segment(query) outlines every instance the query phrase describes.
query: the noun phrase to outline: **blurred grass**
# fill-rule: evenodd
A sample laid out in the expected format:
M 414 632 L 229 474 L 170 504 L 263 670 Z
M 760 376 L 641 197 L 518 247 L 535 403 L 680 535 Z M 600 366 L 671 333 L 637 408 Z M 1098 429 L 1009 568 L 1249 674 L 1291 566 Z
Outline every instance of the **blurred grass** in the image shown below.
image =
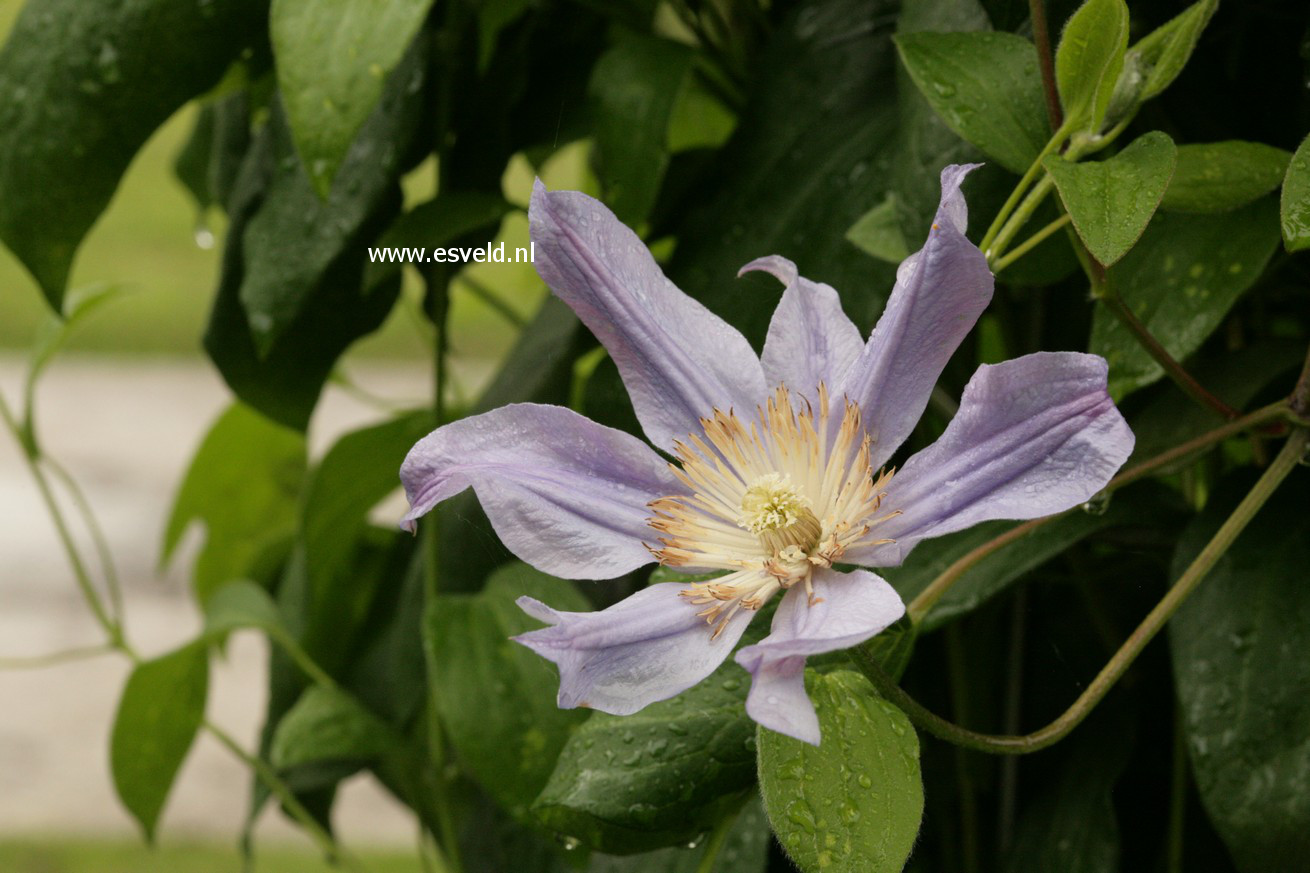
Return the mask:
M 0 841 L 0 869 L 6 873 L 240 873 L 242 866 L 235 848 L 207 845 L 181 845 L 152 848 L 134 843 L 61 839 L 56 842 L 27 839 Z M 340 873 L 341 868 L 330 865 L 310 849 L 300 850 L 283 848 L 264 850 L 257 847 L 253 873 Z M 369 873 L 419 873 L 422 865 L 413 854 L 370 852 L 357 854 Z

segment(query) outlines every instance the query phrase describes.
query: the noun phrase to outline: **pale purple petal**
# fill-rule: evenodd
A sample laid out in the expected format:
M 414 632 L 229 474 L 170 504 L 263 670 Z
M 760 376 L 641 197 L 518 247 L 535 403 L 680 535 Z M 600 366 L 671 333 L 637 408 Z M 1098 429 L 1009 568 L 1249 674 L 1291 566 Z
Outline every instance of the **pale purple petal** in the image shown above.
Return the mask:
M 837 292 L 828 285 L 810 281 L 800 276 L 794 263 L 779 256 L 769 256 L 752 261 L 739 271 L 739 276 L 751 271 L 760 270 L 770 273 L 785 285 L 785 290 L 771 320 L 761 360 L 767 385 L 772 388 L 782 384 L 814 401 L 817 397 L 817 386 L 822 382 L 831 389 L 838 384 L 863 347 L 860 332 L 844 313 Z
M 617 365 L 645 433 L 657 447 L 672 449 L 673 441 L 687 438 L 714 409 L 753 411 L 767 391 L 760 363 L 746 339 L 734 328 L 681 291 L 665 277 L 642 241 L 597 200 L 577 192 L 547 192 L 539 180 L 534 187 L 529 213 L 537 271 L 554 292 L 569 305 L 606 348 Z
M 654 560 L 642 542 L 657 540 L 647 523 L 649 500 L 684 491 L 663 460 L 637 437 L 598 424 L 564 407 L 518 403 L 454 422 L 432 432 L 413 447 L 401 467 L 401 479 L 412 507 L 401 523 L 412 531 L 416 519 L 444 500 L 472 486 L 501 540 L 517 557 L 552 575 L 569 578 L 610 579 Z
M 788 591 L 774 616 L 770 635 L 757 644 L 740 649 L 735 660 L 753 674 L 746 710 L 753 719 L 768 728 L 818 746 L 819 740 L 818 722 L 803 687 L 803 669 L 805 656 L 849 648 L 869 639 L 899 619 L 906 610 L 897 592 L 875 573 L 859 570 L 846 574 L 829 569 L 816 569 L 813 574 L 814 601 L 799 584 Z
M 705 678 L 726 659 L 754 613 L 739 609 L 717 637 L 699 612 L 704 608 L 679 595 L 688 586 L 678 583 L 659 583 L 642 590 L 615 605 L 596 613 L 559 612 L 529 597 L 518 598 L 520 607 L 537 619 L 550 623 L 549 627 L 519 635 L 513 639 L 559 665 L 560 677 L 558 704 L 561 708 L 587 707 L 618 715 L 632 714 L 651 703 L 674 696 Z
M 964 390 L 959 411 L 940 439 L 908 460 L 887 488 L 882 510 L 902 513 L 875 528 L 879 535 L 897 540 L 892 544 L 847 554 L 854 563 L 888 566 L 898 563 L 919 540 L 959 530 L 990 519 L 1030 519 L 1062 511 L 1086 501 L 1105 486 L 1133 450 L 1134 436 L 1106 391 L 1106 360 L 1091 354 L 1041 352 L 995 365 L 981 366 Z
M 965 176 L 979 164 L 948 166 L 941 173 L 942 199 L 924 248 L 901 263 L 887 306 L 865 347 L 840 386 L 832 386 L 835 398 L 846 397 L 859 404 L 867 431 L 874 437 L 873 466 L 881 466 L 913 430 L 946 363 L 992 298 L 993 277 L 981 252 L 964 235 L 968 212 L 960 187 Z

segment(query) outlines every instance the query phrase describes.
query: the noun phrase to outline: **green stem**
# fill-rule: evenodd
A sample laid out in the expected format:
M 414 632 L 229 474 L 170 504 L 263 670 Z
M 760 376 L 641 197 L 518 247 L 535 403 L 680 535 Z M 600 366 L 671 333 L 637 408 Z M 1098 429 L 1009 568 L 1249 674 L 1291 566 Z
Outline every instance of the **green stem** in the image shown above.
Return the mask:
M 0 670 L 16 670 L 39 669 L 91 658 L 106 654 L 117 653 L 119 649 L 107 644 L 79 647 L 37 656 L 0 657 Z
M 1036 232 L 1026 240 L 1004 256 L 994 259 L 990 264 L 993 273 L 999 273 L 1011 264 L 1022 257 L 1053 234 L 1070 223 L 1071 219 L 1067 212 Z
M 9 431 L 24 449 L 23 458 L 46 506 L 73 572 L 79 590 L 107 637 L 109 645 L 119 649 L 124 643 L 121 627 L 108 613 L 95 587 L 44 472 L 37 458 L 23 439 L 23 432 L 4 398 L 0 394 L 0 415 Z
M 202 725 L 215 739 L 254 771 L 258 777 L 313 840 L 328 859 L 358 873 L 363 873 L 366 869 L 362 863 L 338 844 L 322 827 L 270 765 L 261 758 L 248 752 L 227 732 L 206 718 Z
M 1012 239 L 1016 236 L 1041 203 L 1054 187 L 1054 182 L 1050 175 L 1046 175 L 1035 184 L 996 235 L 992 243 L 983 250 L 989 262 L 999 258 Z
M 1109 493 L 1187 458 L 1229 437 L 1286 416 L 1287 403 L 1279 401 L 1176 446 L 1115 476 L 1106 486 L 1102 493 Z M 952 585 L 977 562 L 1007 545 L 1021 539 L 1041 526 L 1063 517 L 1075 510 L 1024 522 L 972 550 L 953 563 L 918 594 L 906 609 L 912 622 L 918 624 Z
M 695 873 L 712 873 L 719 854 L 733 826 L 742 812 L 740 808 L 735 812 L 724 816 L 714 827 L 707 839 L 702 856 L 697 865 Z
M 507 323 L 516 328 L 522 330 L 526 325 L 525 319 L 484 284 L 472 278 L 465 273 L 459 277 L 461 285 L 504 319 Z
M 121 587 L 111 549 L 96 516 L 77 481 L 63 466 L 47 455 L 43 455 L 44 462 L 60 481 L 72 500 L 92 538 L 102 570 L 106 590 L 109 596 L 110 608 L 117 625 L 122 628 L 125 616 Z
M 1042 161 L 1048 155 L 1057 151 L 1067 137 L 1067 132 L 1062 126 L 1047 143 L 1021 178 L 997 214 L 978 247 L 985 253 L 989 253 L 993 242 L 1015 207 L 1034 180 L 1043 172 Z
M 1027 754 L 1047 747 L 1062 739 L 1087 717 L 1207 574 L 1303 456 L 1310 441 L 1310 430 L 1298 428 L 1291 435 L 1279 453 L 1251 490 L 1179 578 L 1072 705 L 1054 721 L 1035 732 L 1020 736 L 1001 736 L 979 733 L 946 720 L 926 709 L 901 688 L 859 647 L 850 650 L 854 661 L 886 698 L 903 710 L 917 726 L 943 740 L 979 751 L 1000 754 Z

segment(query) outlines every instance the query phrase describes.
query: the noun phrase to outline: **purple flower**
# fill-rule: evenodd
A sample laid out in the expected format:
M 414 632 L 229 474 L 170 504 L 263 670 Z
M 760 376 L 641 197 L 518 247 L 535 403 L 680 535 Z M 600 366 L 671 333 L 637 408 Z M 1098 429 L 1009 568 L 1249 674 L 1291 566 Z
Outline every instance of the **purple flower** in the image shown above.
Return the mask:
M 641 240 L 597 201 L 579 193 L 534 189 L 529 215 L 539 274 L 604 344 L 619 369 L 647 438 L 677 460 L 671 464 L 640 440 L 554 405 L 516 404 L 446 425 L 419 441 L 400 471 L 412 509 L 403 519 L 407 528 L 439 502 L 472 486 L 502 540 L 519 558 L 550 574 L 568 578 L 611 578 L 653 561 L 688 572 L 728 571 L 710 582 L 658 583 L 599 613 L 563 613 L 528 597 L 518 603 L 549 626 L 515 638 L 559 666 L 559 704 L 627 715 L 697 684 L 727 657 L 755 612 L 775 595 L 783 595 L 767 638 L 735 654 L 753 677 L 746 710 L 761 725 L 817 745 L 820 726 L 802 685 L 806 656 L 856 646 L 904 615 L 902 600 L 882 578 L 864 569 L 841 573 L 833 565 L 895 566 L 921 541 L 990 520 L 1046 516 L 1085 501 L 1102 488 L 1131 452 L 1134 438 L 1106 392 L 1107 363 L 1097 356 L 1075 353 L 1039 353 L 978 370 L 964 390 L 959 411 L 939 440 L 894 471 L 879 471 L 910 433 L 948 359 L 990 300 L 994 283 L 981 252 L 964 237 L 967 213 L 959 186 L 973 165 L 944 169 L 941 202 L 924 249 L 904 261 L 883 316 L 867 342 L 843 312 L 833 288 L 801 278 L 792 262 L 777 256 L 756 259 L 741 271 L 768 271 L 786 285 L 759 358 L 740 333 L 665 278 Z

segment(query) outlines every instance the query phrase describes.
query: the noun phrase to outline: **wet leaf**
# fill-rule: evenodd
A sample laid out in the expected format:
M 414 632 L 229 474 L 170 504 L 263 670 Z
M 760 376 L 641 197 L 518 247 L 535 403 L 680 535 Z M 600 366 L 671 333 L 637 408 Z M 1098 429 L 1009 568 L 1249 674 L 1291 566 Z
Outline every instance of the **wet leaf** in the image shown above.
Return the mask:
M 1292 252 L 1310 248 L 1310 136 L 1306 137 L 1297 149 L 1289 165 L 1283 185 L 1281 204 L 1281 224 L 1283 240 L 1287 251 Z
M 884 201 L 861 217 L 846 233 L 846 239 L 871 256 L 898 265 L 910 252 L 900 226 L 896 202 L 890 194 Z
M 1275 189 L 1280 185 L 1290 162 L 1290 154 L 1284 150 L 1260 143 L 1233 140 L 1222 142 L 1179 146 L 1174 175 L 1161 203 L 1161 209 L 1180 212 L 1201 213 L 1224 212 L 1244 206 Z
M 1310 516 L 1305 511 L 1305 495 L 1310 479 L 1300 470 L 1284 482 L 1169 623 L 1169 639 L 1189 752 L 1200 798 L 1241 873 L 1299 869 L 1310 852 L 1310 694 L 1310 661 L 1300 655 L 1310 643 L 1310 588 L 1305 583 L 1305 568 L 1310 565 Z M 1175 578 L 1188 566 L 1249 486 L 1250 476 L 1221 490 L 1181 538 L 1172 571 Z
M 918 88 L 951 129 L 1011 171 L 1020 174 L 1027 170 L 1050 138 L 1035 47 L 1027 40 L 1008 33 L 977 32 L 969 33 L 917 33 L 897 35 L 895 41 L 904 65 Z
M 776 836 L 790 857 L 806 873 L 900 873 L 914 844 L 923 812 L 924 796 L 920 773 L 918 738 L 908 719 L 900 710 L 880 698 L 865 678 L 847 670 L 820 675 L 807 671 L 806 688 L 819 716 L 823 740 L 818 748 L 760 727 L 759 732 L 759 778 L 766 808 Z
M 359 764 L 384 756 L 391 747 L 392 736 L 386 726 L 354 700 L 338 691 L 311 685 L 279 721 L 272 738 L 270 762 L 280 770 L 326 762 L 344 762 Z
M 1160 202 L 1174 171 L 1176 148 L 1168 136 L 1160 132 L 1151 132 L 1141 136 L 1112 158 L 1098 162 L 1070 162 L 1057 155 L 1048 156 L 1044 162 L 1071 217 L 1075 228 L 1090 252 L 1104 265 L 1113 265 L 1128 251 L 1142 234 Z
M 1066 123 L 1076 130 L 1099 131 L 1124 64 L 1128 36 L 1129 12 L 1123 0 L 1088 0 L 1069 18 L 1055 53 L 1056 82 Z
M 1135 62 L 1143 72 L 1143 82 L 1139 100 L 1147 100 L 1165 90 L 1181 72 L 1195 48 L 1200 35 L 1218 6 L 1218 0 L 1200 0 L 1186 10 L 1133 45 L 1128 52 L 1136 57 Z
M 141 826 L 148 841 L 153 841 L 159 817 L 177 774 L 190 750 L 203 719 L 208 690 L 208 653 L 204 643 L 192 643 L 173 652 L 137 665 L 127 680 L 115 715 L 110 742 L 110 767 L 116 791 L 122 803 Z

